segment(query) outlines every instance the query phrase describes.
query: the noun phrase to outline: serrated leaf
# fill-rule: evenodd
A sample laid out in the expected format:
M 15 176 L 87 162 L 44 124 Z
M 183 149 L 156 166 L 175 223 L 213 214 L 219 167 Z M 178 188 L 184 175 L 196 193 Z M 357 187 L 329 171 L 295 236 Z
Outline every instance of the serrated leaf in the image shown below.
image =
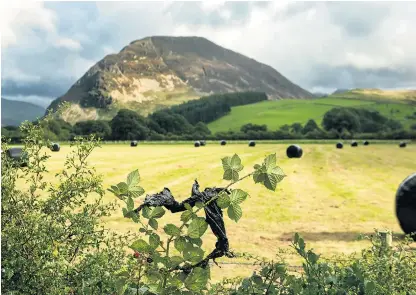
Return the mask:
M 109 188 L 108 190 L 112 192 L 117 196 L 120 194 L 120 191 L 118 187 L 113 185 L 111 187 L 111 191 Z
M 265 162 L 265 166 L 267 170 L 268 171 L 273 168 L 276 167 L 276 154 L 272 154 L 268 155 L 265 159 L 264 164 Z
M 172 256 L 171 258 L 170 256 L 171 267 L 175 267 L 179 265 L 183 262 L 184 262 L 183 258 L 179 256 Z
M 153 218 L 149 220 L 149 224 L 153 229 L 157 230 L 158 228 L 158 223 L 156 219 Z
M 180 234 L 180 230 L 176 225 L 172 224 L 168 224 L 166 225 L 165 225 L 164 229 L 165 233 L 169 235 L 170 236 L 179 236 Z
M 127 210 L 130 211 L 134 210 L 134 202 L 132 198 L 130 197 L 128 197 L 127 200 L 126 205 L 127 203 Z
M 151 212 L 149 216 L 149 218 L 156 218 L 154 219 L 160 218 L 165 214 L 165 210 L 161 207 L 155 207 Z
M 181 220 L 183 222 L 187 222 L 191 219 L 193 214 L 192 212 L 187 210 L 188 211 L 184 211 L 181 215 L 180 221 Z
M 188 236 L 192 238 L 199 238 L 204 234 L 207 229 L 208 225 L 203 217 L 198 217 L 194 219 L 193 219 L 188 228 Z
M 160 243 L 160 237 L 156 234 L 151 234 L 149 237 L 149 244 L 152 251 L 156 250 Z
M 262 277 L 258 275 L 254 275 L 252 278 L 252 280 L 254 283 L 255 284 L 261 286 L 263 283 Z
M 201 238 L 189 238 L 189 241 L 193 244 L 199 247 L 202 245 L 202 241 Z
M 297 233 L 295 233 L 294 238 L 294 243 L 297 244 L 299 240 L 299 234 Z
M 237 204 L 233 204 L 231 203 L 227 210 L 228 215 L 230 219 L 234 220 L 236 223 L 242 216 L 242 211 L 241 207 Z
M 278 180 L 276 175 L 274 174 L 266 174 L 264 181 L 264 183 L 263 181 L 265 187 L 270 190 L 275 191 L 277 184 Z
M 140 180 L 140 176 L 138 171 L 137 169 L 128 174 L 127 181 L 127 183 L 128 187 L 132 187 L 136 186 L 139 182 Z
M 142 212 L 142 216 L 148 219 L 149 219 L 150 213 L 151 213 L 151 209 L 150 208 L 146 206 L 147 207 L 143 207 Z
M 244 191 L 240 189 L 235 189 L 231 192 L 230 199 L 231 204 L 239 204 L 241 203 L 247 198 L 248 194 Z
M 255 170 L 257 170 L 261 168 L 261 165 L 257 164 L 255 164 L 254 167 Z
M 208 275 L 208 271 L 203 269 L 199 267 L 195 267 L 185 280 L 185 287 L 191 291 L 196 292 L 201 292 L 201 290 L 205 289 L 208 282 L 209 277 Z
M 183 252 L 185 248 L 186 244 L 186 241 L 184 237 L 178 237 L 178 238 L 174 240 L 174 245 L 176 249 L 180 252 Z
M 122 208 L 123 216 L 124 217 L 129 217 L 129 213 L 127 209 L 126 208 Z
M 231 202 L 230 198 L 228 194 L 224 192 L 223 192 L 218 195 L 218 199 L 216 201 L 218 206 L 223 209 L 227 208 L 230 204 Z
M 136 198 L 139 197 L 145 193 L 145 191 L 142 187 L 138 186 L 134 186 L 134 187 L 129 188 L 129 192 L 130 192 L 132 196 Z
M 139 252 L 148 252 L 150 248 L 149 244 L 145 241 L 143 239 L 139 239 L 132 243 L 133 244 L 129 247 L 132 249 Z
M 241 164 L 241 160 L 237 154 L 234 154 L 231 159 L 230 161 L 230 165 L 232 169 L 238 172 L 242 170 L 243 168 L 243 166 Z

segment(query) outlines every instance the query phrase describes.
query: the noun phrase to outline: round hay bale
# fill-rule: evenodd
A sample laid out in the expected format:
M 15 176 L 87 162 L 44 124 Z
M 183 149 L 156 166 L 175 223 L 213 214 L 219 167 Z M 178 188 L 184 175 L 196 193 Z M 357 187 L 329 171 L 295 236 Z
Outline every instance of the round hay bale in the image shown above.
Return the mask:
M 343 147 L 343 143 L 342 142 L 338 142 L 336 145 L 337 150 L 338 149 L 342 149 Z
M 396 216 L 399 222 L 400 226 L 406 235 L 407 234 L 411 235 L 416 242 L 416 173 L 409 176 L 400 184 L 398 189 L 396 193 Z
M 363 144 L 364 146 L 368 146 L 369 145 L 369 141 L 364 141 Z
M 200 145 L 201 145 L 199 141 L 195 141 L 194 146 L 195 147 L 200 147 Z
M 138 144 L 138 142 L 134 140 L 135 141 L 131 141 L 130 146 L 132 147 L 136 147 Z
M 256 145 L 255 141 L 249 141 L 249 147 L 255 147 Z
M 406 142 L 400 142 L 399 147 L 402 148 L 406 147 L 407 146 Z
M 51 147 L 51 151 L 56 152 L 60 151 L 60 145 L 57 143 L 52 143 Z
M 359 144 L 355 141 L 352 141 L 351 144 L 352 147 L 357 147 L 358 145 Z
M 220 145 L 225 146 L 226 145 L 226 141 L 225 140 L 221 140 Z
M 200 141 L 200 146 L 206 146 L 206 141 L 204 140 L 202 141 Z
M 288 158 L 301 158 L 303 154 L 303 151 L 301 147 L 297 145 L 290 145 L 287 149 L 286 153 Z
M 28 165 L 28 161 L 29 161 L 27 152 L 24 152 L 22 147 L 13 147 L 15 148 L 10 148 L 6 150 L 6 155 L 10 158 L 16 162 L 20 163 L 20 167 L 27 167 Z

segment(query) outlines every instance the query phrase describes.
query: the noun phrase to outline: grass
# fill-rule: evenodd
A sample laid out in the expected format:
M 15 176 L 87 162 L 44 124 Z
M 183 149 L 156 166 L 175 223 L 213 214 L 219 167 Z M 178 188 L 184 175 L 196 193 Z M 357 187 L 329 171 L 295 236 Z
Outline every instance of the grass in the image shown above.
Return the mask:
M 416 90 L 392 90 L 370 89 L 353 89 L 342 93 L 338 93 L 330 95 L 330 97 L 336 98 L 368 100 L 383 101 L 392 102 L 390 101 L 403 102 L 416 102 Z
M 415 111 L 414 107 L 404 103 L 394 102 L 387 102 L 338 98 L 319 98 L 321 99 L 301 100 L 289 100 L 289 99 L 274 101 L 267 101 L 254 104 L 234 107 L 229 114 L 209 124 L 208 127 L 213 133 L 230 130 L 237 131 L 245 124 L 249 123 L 256 124 L 266 124 L 269 130 L 277 130 L 280 126 L 297 122 L 304 124 L 310 119 L 314 119 L 319 125 L 325 113 L 335 107 L 356 107 L 376 110 L 388 117 L 399 121 L 408 129 L 412 123 L 416 123 L 416 119 L 407 119 L 406 117 L 412 115 Z
M 106 145 L 94 151 L 89 161 L 103 177 L 105 188 L 125 180 L 128 173 L 138 168 L 141 176 L 141 184 L 149 194 L 160 191 L 165 187 L 169 187 L 177 200 L 182 200 L 189 196 L 193 181 L 196 177 L 203 188 L 207 186 L 218 186 L 226 184 L 222 179 L 221 158 L 236 153 L 241 156 L 244 167 L 242 175 L 250 172 L 254 164 L 261 162 L 266 154 L 277 153 L 278 164 L 288 176 L 278 187 L 276 192 L 272 192 L 259 185 L 254 185 L 253 180 L 246 180 L 236 186 L 249 192 L 250 196 L 242 205 L 243 211 L 243 218 L 237 223 L 225 218 L 226 227 L 231 249 L 237 252 L 247 252 L 272 259 L 279 247 L 287 248 L 294 233 L 298 232 L 305 237 L 307 244 L 326 257 L 333 254 L 357 251 L 369 244 L 355 240 L 360 233 L 372 233 L 375 228 L 387 228 L 401 234 L 394 210 L 395 192 L 403 179 L 416 170 L 414 155 L 416 151 L 415 144 L 401 150 L 397 145 L 381 144 L 352 148 L 347 146 L 342 150 L 337 150 L 333 145 L 321 144 L 303 144 L 304 156 L 300 159 L 288 159 L 285 154 L 287 144 L 259 144 L 253 149 L 244 144 L 235 144 L 224 146 L 214 143 L 197 149 L 190 145 L 143 145 L 133 148 L 128 145 Z M 53 183 L 57 180 L 54 175 L 62 169 L 65 157 L 71 148 L 63 144 L 59 153 L 52 153 L 47 165 L 49 170 L 47 180 Z M 249 275 L 254 268 L 246 265 L 222 265 L 222 270 L 213 267 L 213 280 L 240 275 Z M 119 232 L 138 231 L 137 225 L 122 217 L 121 208 L 112 216 L 104 220 L 106 226 Z M 181 214 L 166 214 L 158 224 L 172 223 L 179 224 Z M 204 238 L 204 248 L 207 252 L 214 248 L 215 238 L 209 231 Z M 287 255 L 288 261 L 293 264 L 300 262 L 291 255 Z M 104 201 L 114 201 L 115 197 L 107 193 Z M 232 262 L 236 260 L 221 258 L 220 262 Z M 140 204 L 144 197 L 136 199 L 136 205 Z

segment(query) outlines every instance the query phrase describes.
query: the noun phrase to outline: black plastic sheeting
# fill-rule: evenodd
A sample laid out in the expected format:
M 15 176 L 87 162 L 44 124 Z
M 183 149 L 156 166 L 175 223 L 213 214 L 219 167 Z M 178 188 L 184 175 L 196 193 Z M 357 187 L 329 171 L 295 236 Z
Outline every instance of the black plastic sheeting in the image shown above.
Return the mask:
M 226 141 L 225 140 L 221 140 L 220 144 L 223 146 L 226 145 Z
M 416 242 L 416 173 L 414 173 L 407 177 L 400 185 L 397 191 L 396 196 L 396 216 L 403 231 L 407 234 L 411 235 Z
M 365 146 L 369 145 L 369 141 L 364 141 L 363 144 Z
M 352 147 L 357 147 L 358 145 L 359 144 L 355 141 L 354 140 L 351 144 Z
M 215 260 L 217 258 L 225 256 L 230 258 L 234 257 L 234 254 L 230 252 L 228 240 L 226 233 L 222 209 L 218 206 L 216 201 L 208 202 L 213 198 L 217 196 L 219 192 L 224 191 L 229 194 L 231 192 L 222 188 L 207 188 L 202 192 L 199 191 L 199 185 L 196 179 L 191 190 L 191 197 L 188 198 L 180 203 L 175 200 L 169 188 L 165 188 L 159 193 L 151 195 L 147 195 L 142 205 L 134 210 L 137 214 L 141 211 L 143 207 L 150 207 L 163 206 L 173 213 L 186 211 L 185 204 L 189 204 L 193 208 L 197 202 L 201 202 L 207 204 L 204 208 L 206 217 L 206 221 L 210 227 L 213 233 L 217 238 L 214 250 L 204 259 L 195 265 L 184 268 L 176 267 L 177 270 L 189 271 L 192 268 L 200 266 L 205 268 L 207 266 L 210 259 Z
M 343 143 L 339 142 L 336 144 L 336 148 L 338 149 L 342 149 L 343 147 Z
M 201 145 L 199 141 L 197 141 L 194 143 L 194 147 L 200 147 L 200 145 Z
M 303 154 L 303 152 L 302 148 L 298 145 L 290 145 L 287 149 L 286 153 L 288 158 L 301 158 Z
M 51 150 L 54 152 L 56 152 L 60 151 L 60 145 L 57 143 L 53 143 L 51 146 Z
M 255 141 L 249 141 L 249 147 L 255 147 L 256 145 Z
M 206 141 L 204 140 L 202 141 L 200 141 L 200 146 L 206 146 Z
M 136 147 L 138 144 L 138 142 L 136 141 L 131 141 L 130 146 L 132 147 Z
M 406 142 L 400 142 L 399 147 L 403 148 L 407 146 Z

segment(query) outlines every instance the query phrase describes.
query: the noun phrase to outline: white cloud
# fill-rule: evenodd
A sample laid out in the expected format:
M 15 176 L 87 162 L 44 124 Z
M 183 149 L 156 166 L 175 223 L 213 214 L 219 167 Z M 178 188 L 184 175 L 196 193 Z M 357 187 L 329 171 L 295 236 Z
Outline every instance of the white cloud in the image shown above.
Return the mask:
M 55 46 L 59 48 L 64 48 L 75 51 L 78 51 L 82 49 L 82 47 L 79 41 L 69 38 L 57 38 L 59 39 L 55 42 Z

